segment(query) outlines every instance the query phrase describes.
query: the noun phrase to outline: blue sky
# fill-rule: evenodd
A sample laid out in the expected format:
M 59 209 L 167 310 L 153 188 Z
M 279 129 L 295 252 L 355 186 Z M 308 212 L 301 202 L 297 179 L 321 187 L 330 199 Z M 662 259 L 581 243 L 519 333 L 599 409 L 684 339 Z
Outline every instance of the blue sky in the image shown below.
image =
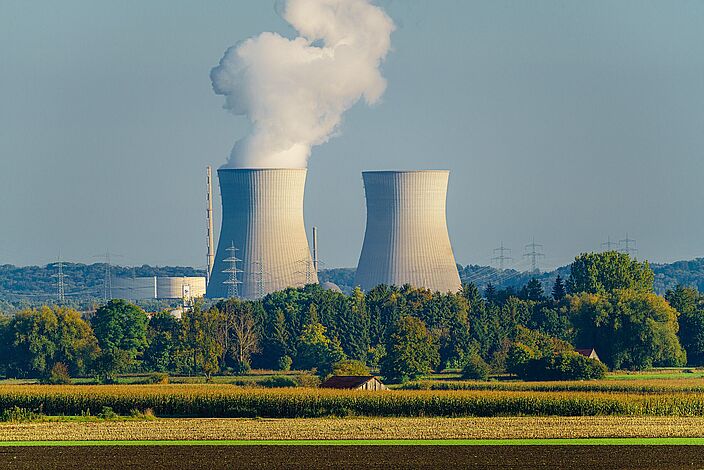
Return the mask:
M 640 257 L 659 262 L 704 256 L 704 27 L 704 1 L 664 1 L 453 1 L 377 1 L 394 20 L 393 49 L 382 69 L 389 83 L 385 96 L 374 108 L 358 104 L 346 114 L 339 136 L 312 150 L 304 212 L 307 226 L 318 225 L 321 256 L 327 266 L 355 266 L 364 234 L 363 169 L 449 168 L 448 224 L 457 262 L 487 264 L 502 240 L 521 268 L 523 248 L 533 238 L 544 245 L 545 267 L 566 264 L 579 252 L 599 249 L 602 242 L 624 238 L 626 232 L 637 241 Z M 266 30 L 292 36 L 293 30 L 277 15 L 274 1 L 40 1 L 2 0 L 0 10 L 0 263 L 45 264 L 61 254 L 67 260 L 93 262 L 94 256 L 110 248 L 120 264 L 205 264 L 204 166 L 224 164 L 234 142 L 246 133 L 245 121 L 222 110 L 222 99 L 212 92 L 208 74 L 228 46 Z

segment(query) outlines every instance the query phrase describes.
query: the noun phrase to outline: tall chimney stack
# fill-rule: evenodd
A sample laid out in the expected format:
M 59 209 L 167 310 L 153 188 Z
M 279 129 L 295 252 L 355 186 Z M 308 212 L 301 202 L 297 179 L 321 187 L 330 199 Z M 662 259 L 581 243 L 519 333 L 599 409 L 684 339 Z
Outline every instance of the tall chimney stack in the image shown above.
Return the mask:
M 206 211 L 207 217 L 207 258 L 206 285 L 209 284 L 210 279 L 215 257 L 214 250 L 213 218 L 212 193 L 212 179 L 211 166 L 207 166 L 207 207 Z
M 313 268 L 317 276 L 319 270 L 318 259 L 318 252 L 317 231 L 317 227 L 313 226 L 312 231 L 313 245 L 312 252 L 312 256 Z

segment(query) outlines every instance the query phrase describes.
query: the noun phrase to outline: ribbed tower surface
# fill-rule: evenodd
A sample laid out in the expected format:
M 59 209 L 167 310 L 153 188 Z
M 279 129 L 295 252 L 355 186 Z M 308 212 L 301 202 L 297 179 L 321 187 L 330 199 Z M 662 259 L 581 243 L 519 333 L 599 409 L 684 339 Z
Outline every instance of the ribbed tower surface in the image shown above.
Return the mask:
M 367 209 L 366 229 L 363 246 L 356 273 L 355 283 L 366 291 L 380 284 L 400 286 L 406 284 L 442 292 L 456 292 L 462 287 L 448 234 L 446 219 L 446 200 L 449 171 L 441 170 L 425 170 L 421 171 L 375 171 L 363 172 Z
M 218 169 L 222 203 L 222 225 L 213 269 L 206 296 L 213 298 L 223 298 L 229 295 L 227 280 L 231 277 L 226 271 L 236 265 L 239 297 L 250 299 L 260 298 L 269 293 L 289 287 L 299 287 L 318 282 L 308 245 L 303 216 L 303 204 L 307 169 Z M 233 253 L 239 262 L 226 261 L 233 256 L 232 245 L 238 250 Z

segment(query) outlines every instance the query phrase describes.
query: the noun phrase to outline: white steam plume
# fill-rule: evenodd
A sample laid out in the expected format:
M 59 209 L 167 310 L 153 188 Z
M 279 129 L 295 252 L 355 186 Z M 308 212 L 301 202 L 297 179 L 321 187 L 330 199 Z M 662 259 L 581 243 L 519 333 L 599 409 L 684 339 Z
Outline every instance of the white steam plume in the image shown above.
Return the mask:
M 339 126 L 342 114 L 363 96 L 368 105 L 375 103 L 385 91 L 386 83 L 378 67 L 390 49 L 390 36 L 394 28 L 393 21 L 378 7 L 370 4 L 369 0 L 287 0 L 283 16 L 299 33 L 299 37 L 289 39 L 275 33 L 265 32 L 228 49 L 217 67 L 213 68 L 210 75 L 215 93 L 225 96 L 224 108 L 237 115 L 246 115 L 251 123 L 251 133 L 235 144 L 226 167 L 243 168 L 305 168 L 312 147 L 326 142 Z

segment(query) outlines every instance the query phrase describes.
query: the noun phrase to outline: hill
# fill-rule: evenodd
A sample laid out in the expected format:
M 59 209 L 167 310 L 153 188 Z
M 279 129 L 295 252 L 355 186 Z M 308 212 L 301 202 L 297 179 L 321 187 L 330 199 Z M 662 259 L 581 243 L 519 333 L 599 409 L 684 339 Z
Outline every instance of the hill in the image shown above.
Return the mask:
M 44 266 L 26 266 L 0 265 L 0 311 L 7 311 L 52 301 L 56 296 L 58 265 L 54 263 Z M 513 288 L 517 290 L 534 277 L 540 281 L 548 293 L 558 274 L 566 279 L 569 275 L 569 266 L 564 266 L 550 272 L 532 273 L 520 272 L 512 269 L 500 270 L 489 266 L 469 265 L 458 265 L 458 269 L 463 282 L 473 282 L 482 290 L 489 282 L 498 288 Z M 104 263 L 85 264 L 77 263 L 63 263 L 66 296 L 72 304 L 85 304 L 102 299 L 106 267 Z M 661 294 L 679 284 L 695 287 L 704 292 L 704 258 L 698 258 L 693 260 L 651 265 L 655 275 L 655 291 Z M 192 267 L 143 265 L 138 267 L 128 267 L 111 265 L 110 272 L 112 277 L 179 276 L 204 276 L 206 272 Z M 321 270 L 319 277 L 321 282 L 329 281 L 336 283 L 345 293 L 350 293 L 354 286 L 354 268 L 333 268 Z

